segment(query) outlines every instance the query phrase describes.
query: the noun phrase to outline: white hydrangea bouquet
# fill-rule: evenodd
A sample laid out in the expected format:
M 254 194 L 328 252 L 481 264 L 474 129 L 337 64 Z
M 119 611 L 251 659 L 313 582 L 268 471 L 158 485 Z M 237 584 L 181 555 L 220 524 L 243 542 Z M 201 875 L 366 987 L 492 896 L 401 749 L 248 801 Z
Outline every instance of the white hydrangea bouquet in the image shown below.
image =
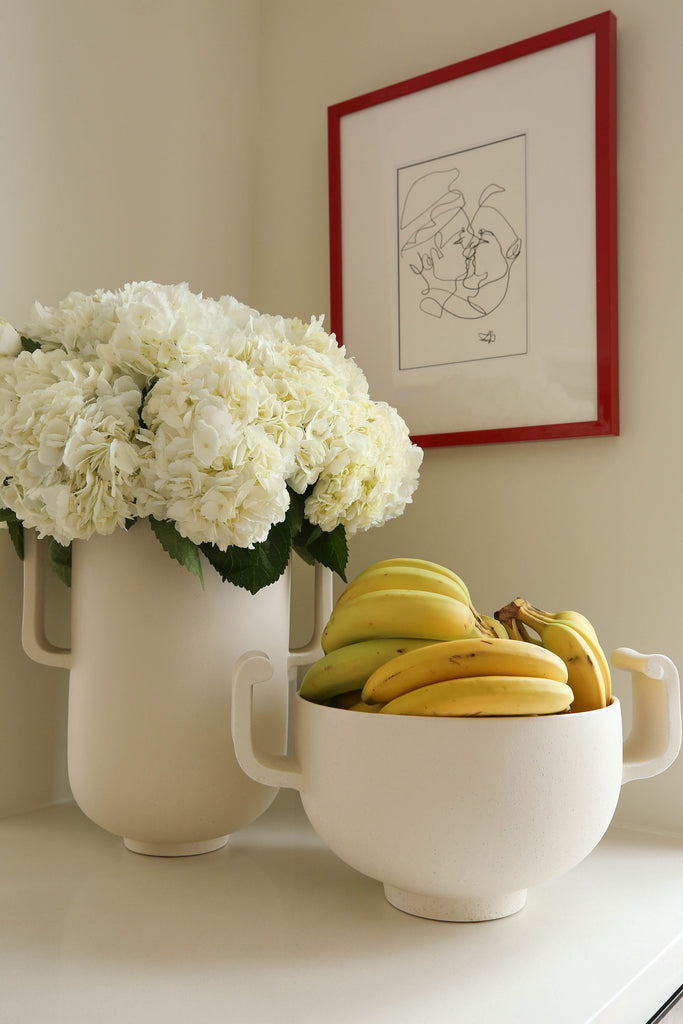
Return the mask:
M 47 540 L 50 562 L 64 581 L 69 583 L 71 541 L 134 527 L 135 521 L 146 518 L 168 554 L 202 578 L 200 550 L 222 578 L 255 593 L 285 572 L 292 549 L 310 563 L 318 561 L 344 577 L 348 537 L 402 514 L 417 485 L 423 451 L 411 443 L 405 423 L 389 404 L 371 401 L 363 372 L 315 318 L 308 322 L 261 314 L 228 296 L 214 300 L 193 293 L 186 284 L 167 286 L 146 282 L 128 284 L 117 291 L 73 292 L 53 308 L 36 303 L 22 332 L 0 320 L 0 519 L 7 525 L 18 553 L 23 556 L 23 528 L 32 528 Z

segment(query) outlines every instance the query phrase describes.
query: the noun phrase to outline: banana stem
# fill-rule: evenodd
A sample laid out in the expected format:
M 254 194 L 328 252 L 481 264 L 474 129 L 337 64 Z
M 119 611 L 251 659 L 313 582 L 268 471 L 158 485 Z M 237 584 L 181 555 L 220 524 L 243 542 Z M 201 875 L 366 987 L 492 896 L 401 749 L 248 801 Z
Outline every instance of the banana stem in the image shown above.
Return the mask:
M 522 640 L 528 643 L 539 643 L 540 641 L 531 637 L 527 628 L 522 622 L 518 620 L 517 625 L 518 631 Z
M 502 622 L 507 628 L 514 623 L 518 627 L 526 625 L 539 632 L 546 625 L 553 621 L 553 617 L 532 606 L 522 598 L 517 598 L 495 613 L 495 618 Z

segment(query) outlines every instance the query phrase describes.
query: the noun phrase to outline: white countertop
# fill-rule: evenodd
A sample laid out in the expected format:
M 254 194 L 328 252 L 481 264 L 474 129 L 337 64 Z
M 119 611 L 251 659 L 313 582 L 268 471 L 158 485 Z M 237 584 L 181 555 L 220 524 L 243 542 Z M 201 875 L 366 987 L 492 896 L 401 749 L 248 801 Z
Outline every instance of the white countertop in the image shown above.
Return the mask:
M 127 851 L 120 840 L 90 823 L 73 803 L 0 820 L 0 1024 L 195 1024 L 319 1024 L 589 1024 L 644 1024 L 683 981 L 683 836 L 652 834 L 613 826 L 593 854 L 564 877 L 530 891 L 526 907 L 513 917 L 477 924 L 431 922 L 406 915 L 385 902 L 381 885 L 350 869 L 320 843 L 307 822 L 296 793 L 284 790 L 261 819 L 232 837 L 225 849 L 198 857 L 174 859 L 147 858 Z

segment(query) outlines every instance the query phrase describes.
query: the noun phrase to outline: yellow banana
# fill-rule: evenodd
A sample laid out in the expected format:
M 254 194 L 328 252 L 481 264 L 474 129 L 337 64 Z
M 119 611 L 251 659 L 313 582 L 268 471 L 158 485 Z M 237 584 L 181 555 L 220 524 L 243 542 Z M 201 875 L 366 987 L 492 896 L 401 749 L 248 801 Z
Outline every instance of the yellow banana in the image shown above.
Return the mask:
M 503 639 L 508 638 L 508 633 L 504 625 L 497 620 L 492 616 L 482 614 L 480 617 L 484 625 L 491 633 L 493 635 Z
M 509 619 L 503 624 L 499 622 L 498 625 L 505 630 L 505 635 L 514 640 L 540 645 L 540 639 L 537 637 L 532 637 L 529 633 L 524 624 L 517 619 Z
M 366 579 L 386 570 L 408 570 L 430 574 L 436 574 L 451 582 L 453 590 L 432 585 L 421 588 L 440 592 L 449 593 L 468 604 L 474 616 L 478 634 L 485 636 L 493 636 L 500 635 L 498 629 L 493 620 L 479 614 L 472 601 L 468 587 L 460 576 L 445 566 L 427 560 L 407 557 L 399 557 L 380 561 L 371 565 L 357 575 L 338 600 L 344 600 L 348 591 L 364 585 Z M 412 589 L 412 578 L 411 577 L 407 588 Z M 427 575 L 424 582 L 432 579 Z
M 448 640 L 477 634 L 474 615 L 468 606 L 446 595 L 421 591 L 396 589 L 369 592 L 350 599 L 334 609 L 323 631 L 321 640 L 323 652 L 327 653 L 349 644 L 381 637 L 416 638 L 438 640 Z
M 608 660 L 601 646 L 596 632 L 591 622 L 583 614 L 573 611 L 562 611 L 555 614 L 557 619 L 576 629 L 583 637 L 590 648 L 600 668 L 604 683 L 606 704 L 611 702 L 611 672 Z
M 575 693 L 575 701 L 571 711 L 584 711 L 606 706 L 611 700 L 611 676 L 609 664 L 592 625 L 586 617 L 576 612 L 549 613 L 534 607 L 522 598 L 518 598 L 496 613 L 496 617 L 506 624 L 513 619 L 534 629 L 538 634 L 543 645 L 559 654 L 567 663 L 570 670 L 569 682 Z M 572 642 L 571 633 L 579 639 L 577 643 Z
M 382 569 L 388 567 L 411 567 L 439 573 L 448 577 L 461 586 L 465 592 L 469 604 L 470 598 L 468 589 L 462 578 L 450 569 L 438 563 L 419 558 L 403 557 L 397 557 L 379 561 L 369 566 L 355 577 L 355 581 L 377 569 Z
M 386 703 L 412 690 L 446 680 L 476 676 L 529 676 L 567 682 L 568 676 L 567 666 L 558 656 L 538 645 L 525 643 L 506 638 L 477 637 L 438 643 L 408 652 L 385 662 L 370 675 L 362 689 L 362 699 L 369 703 Z
M 352 580 L 342 593 L 337 602 L 339 604 L 361 594 L 377 590 L 390 589 L 422 590 L 435 593 L 442 593 L 469 605 L 469 594 L 464 586 L 449 576 L 424 568 L 412 566 L 392 566 L 372 568 Z
M 523 640 L 517 619 L 511 619 L 505 621 L 503 625 L 507 636 L 512 640 L 518 641 L 518 642 Z
M 376 638 L 345 646 L 329 653 L 312 664 L 303 677 L 299 692 L 301 696 L 313 702 L 322 703 L 349 691 L 360 690 L 372 672 L 387 661 L 423 645 L 436 642 L 428 640 L 411 638 Z
M 529 631 L 523 623 L 519 621 L 516 622 L 517 628 L 518 638 L 525 642 L 540 645 L 540 638 L 537 636 L 531 636 Z
M 557 621 L 562 621 L 574 627 L 585 636 L 597 640 L 597 634 L 592 624 L 587 617 L 577 611 L 566 610 L 552 614 Z M 536 608 L 535 611 L 540 611 Z
M 396 714 L 443 717 L 476 716 L 538 715 L 559 713 L 568 709 L 573 698 L 572 690 L 566 683 L 536 677 L 492 675 L 441 681 L 409 692 L 385 704 L 381 709 L 380 714 Z

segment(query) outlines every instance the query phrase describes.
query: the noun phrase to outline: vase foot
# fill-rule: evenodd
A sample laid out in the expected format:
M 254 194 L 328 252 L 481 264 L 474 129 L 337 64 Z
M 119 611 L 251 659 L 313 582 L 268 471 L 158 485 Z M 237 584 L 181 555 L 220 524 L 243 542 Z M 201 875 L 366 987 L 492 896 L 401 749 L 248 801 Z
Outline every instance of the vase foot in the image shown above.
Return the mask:
M 524 907 L 527 897 L 527 889 L 496 896 L 463 898 L 438 897 L 410 892 L 385 883 L 384 888 L 385 897 L 390 904 L 398 909 L 415 916 L 436 920 L 459 922 L 474 922 L 492 920 L 508 916 L 517 912 Z
M 229 836 L 223 836 L 200 841 L 178 842 L 146 842 L 124 837 L 123 842 L 126 848 L 132 852 L 148 856 L 167 857 L 178 857 L 193 856 L 212 852 L 222 848 L 228 842 Z

